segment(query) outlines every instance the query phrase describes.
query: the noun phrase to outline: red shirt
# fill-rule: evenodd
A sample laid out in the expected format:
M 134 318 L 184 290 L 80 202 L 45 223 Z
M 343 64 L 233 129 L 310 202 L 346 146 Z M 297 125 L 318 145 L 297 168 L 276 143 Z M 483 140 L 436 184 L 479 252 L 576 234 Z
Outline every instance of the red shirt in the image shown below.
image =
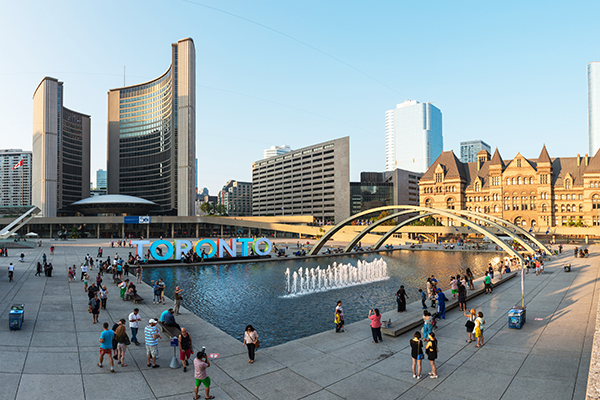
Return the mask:
M 371 324 L 369 325 L 373 328 L 380 328 L 381 326 L 381 314 L 377 316 L 377 315 L 374 314 L 369 316 L 369 319 L 371 319 Z

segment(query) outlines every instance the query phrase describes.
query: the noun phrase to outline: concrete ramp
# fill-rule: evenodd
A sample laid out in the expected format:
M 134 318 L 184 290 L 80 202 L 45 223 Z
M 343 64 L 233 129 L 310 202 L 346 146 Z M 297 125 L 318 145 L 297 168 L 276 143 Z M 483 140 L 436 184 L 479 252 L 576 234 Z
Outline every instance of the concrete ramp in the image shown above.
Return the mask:
M 36 215 L 41 211 L 37 206 L 33 206 L 30 209 L 20 216 L 18 217 L 0 231 L 0 239 L 7 239 L 11 237 L 13 233 L 14 233 L 33 218 Z

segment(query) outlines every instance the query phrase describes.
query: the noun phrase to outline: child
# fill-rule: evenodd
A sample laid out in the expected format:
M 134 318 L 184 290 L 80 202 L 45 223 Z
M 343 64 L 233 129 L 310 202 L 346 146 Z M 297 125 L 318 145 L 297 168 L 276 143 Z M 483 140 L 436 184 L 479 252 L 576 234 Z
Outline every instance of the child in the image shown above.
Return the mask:
M 336 326 L 335 332 L 339 334 L 342 326 L 342 322 L 339 308 L 335 313 L 335 317 L 334 322 Z
M 453 299 L 455 299 L 458 292 L 458 283 L 457 279 L 453 276 L 451 276 L 450 287 L 451 285 L 451 292 L 453 296 Z
M 207 358 L 205 351 L 200 351 L 197 353 L 197 357 L 194 361 L 195 375 L 195 379 L 194 400 L 201 398 L 198 395 L 198 390 L 201 383 L 205 386 L 206 399 L 214 399 L 214 396 L 209 395 L 211 381 L 206 372 L 206 368 L 210 367 L 210 363 Z
M 423 309 L 427 309 L 426 303 L 426 295 L 421 288 L 420 290 L 419 288 L 419 293 L 421 298 L 422 308 Z
M 476 339 L 477 337 L 477 343 L 474 347 L 482 347 L 484 342 L 483 331 L 484 331 L 483 326 L 485 323 L 484 316 L 482 312 L 478 312 L 478 318 L 476 318 L 475 323 L 475 328 L 474 328 Z

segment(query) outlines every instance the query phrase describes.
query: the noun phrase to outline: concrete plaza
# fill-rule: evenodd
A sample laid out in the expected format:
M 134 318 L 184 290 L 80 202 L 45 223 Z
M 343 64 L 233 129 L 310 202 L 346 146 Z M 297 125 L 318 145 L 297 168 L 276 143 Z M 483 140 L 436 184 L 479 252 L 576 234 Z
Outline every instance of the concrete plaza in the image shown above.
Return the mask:
M 212 380 L 211 394 L 217 399 L 504 399 L 584 399 L 596 322 L 598 299 L 598 249 L 590 246 L 590 258 L 574 260 L 571 245 L 565 252 L 547 264 L 545 276 L 525 275 L 527 321 L 522 330 L 507 329 L 507 311 L 521 300 L 520 278 L 512 279 L 496 288 L 493 295 L 482 295 L 470 301 L 467 306 L 485 313 L 485 344 L 480 350 L 466 343 L 465 319 L 457 308 L 448 312 L 445 321 L 438 322 L 439 358 L 437 362 L 439 379 L 412 379 L 409 333 L 396 337 L 384 336 L 383 343 L 373 345 L 368 321 L 347 325 L 346 333 L 334 334 L 332 321 L 322 321 L 332 326 L 329 331 L 258 351 L 255 364 L 248 364 L 246 352 L 239 341 L 184 309 L 176 320 L 190 331 L 196 349 L 206 345 L 207 351 L 221 354 L 207 371 Z M 159 369 L 147 368 L 144 346 L 129 346 L 125 357 L 127 368 L 115 364 L 116 373 L 111 374 L 106 361 L 104 368 L 97 368 L 100 325 L 93 325 L 82 283 L 67 283 L 66 272 L 68 266 L 81 264 L 86 252 L 94 256 L 99 245 L 104 247 L 104 255 L 128 255 L 129 248 L 110 249 L 101 240 L 72 240 L 65 242 L 44 240 L 43 246 L 25 250 L 25 263 L 18 263 L 18 250 L 11 249 L 9 258 L 0 258 L 3 270 L 0 281 L 0 399 L 192 399 L 194 383 L 194 372 L 168 368 L 173 352 L 165 335 L 160 342 Z M 133 302 L 122 302 L 110 276 L 104 278 L 109 292 L 107 311 L 101 311 L 99 322 L 113 322 L 127 317 L 134 307 Z M 139 306 L 142 317 L 139 338 L 143 342 L 143 329 L 150 317 L 156 317 L 169 306 L 153 305 L 150 287 L 142 283 L 137 289 L 145 301 Z M 8 331 L 8 311 L 12 303 L 25 303 L 25 317 L 22 331 Z M 55 267 L 52 278 L 34 276 L 36 263 L 44 252 Z M 421 314 L 420 304 L 411 304 L 401 318 L 412 321 Z M 5 271 L 9 261 L 16 265 L 15 282 L 9 283 Z M 394 310 L 384 314 L 384 320 L 398 318 Z M 564 273 L 562 264 L 572 262 L 573 271 Z M 424 376 L 430 371 L 429 362 L 423 361 Z M 56 245 L 55 256 L 50 256 L 49 245 Z

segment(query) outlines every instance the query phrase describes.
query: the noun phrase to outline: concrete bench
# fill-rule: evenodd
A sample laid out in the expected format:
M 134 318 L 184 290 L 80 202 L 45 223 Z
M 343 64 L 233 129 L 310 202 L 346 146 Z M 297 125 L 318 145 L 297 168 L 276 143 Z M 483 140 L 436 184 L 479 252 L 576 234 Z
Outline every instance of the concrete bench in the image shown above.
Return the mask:
M 122 284 L 122 280 L 120 278 L 117 278 L 113 279 L 114 284 L 118 286 L 121 282 Z
M 138 294 L 136 293 L 135 295 L 131 296 L 131 298 L 134 302 L 135 304 L 144 302 L 143 301 L 143 298 Z
M 164 325 L 164 323 L 159 321 L 158 324 L 160 326 L 161 330 L 163 333 L 167 333 L 172 337 L 178 337 L 181 333 L 180 329 L 177 328 L 172 326 L 168 326 Z

